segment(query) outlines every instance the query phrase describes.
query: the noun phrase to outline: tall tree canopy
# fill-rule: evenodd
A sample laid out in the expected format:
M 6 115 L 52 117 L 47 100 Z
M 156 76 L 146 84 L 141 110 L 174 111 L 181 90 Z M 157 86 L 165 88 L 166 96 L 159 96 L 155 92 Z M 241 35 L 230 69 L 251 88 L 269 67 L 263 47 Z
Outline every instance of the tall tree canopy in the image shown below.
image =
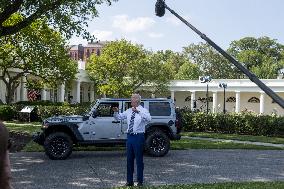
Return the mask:
M 57 29 L 68 38 L 72 36 L 72 34 L 82 35 L 86 38 L 90 37 L 89 33 L 88 33 L 84 27 L 87 26 L 87 21 L 92 18 L 98 15 L 96 7 L 98 5 L 107 2 L 109 5 L 113 2 L 118 0 L 11 0 L 0 0 L 0 37 L 17 33 L 17 32 L 26 27 L 32 23 L 37 19 L 48 18 L 48 24 L 53 25 L 53 28 Z M 25 18 L 20 22 L 19 22 L 14 25 L 5 26 L 4 22 L 11 17 L 15 13 L 22 15 Z
M 173 74 L 176 74 L 181 66 L 185 63 L 188 63 L 189 61 L 187 57 L 181 53 L 170 51 L 172 50 L 167 50 L 163 51 L 157 51 L 156 55 L 155 55 L 157 59 L 159 59 L 158 61 L 162 62 L 171 68 L 173 72 Z M 174 78 L 174 75 L 173 76 Z
M 234 56 L 237 60 L 244 64 L 247 68 L 260 78 L 265 79 L 271 79 L 276 78 L 277 74 L 280 69 L 284 68 L 283 62 L 284 58 L 284 45 L 277 43 L 277 41 L 268 37 L 252 38 L 254 37 L 246 37 L 239 40 L 233 41 L 230 45 L 228 50 L 230 54 Z
M 189 63 L 191 62 L 187 62 L 183 64 L 179 69 L 178 73 L 176 74 L 174 79 L 181 80 L 194 80 L 198 79 L 201 74 L 201 72 L 197 64 Z
M 169 74 L 170 70 L 163 62 L 159 61 L 158 55 L 154 53 L 148 52 L 141 46 L 132 44 L 132 43 L 125 40 L 116 40 L 118 41 L 108 42 L 102 50 L 102 54 L 99 56 L 92 55 L 88 63 L 87 70 L 91 79 L 95 82 L 100 93 L 112 96 L 121 97 L 128 96 L 142 85 L 150 85 L 152 90 L 158 90 L 165 89 L 170 79 Z
M 200 43 L 198 44 L 190 44 L 189 46 L 185 47 L 184 48 L 183 53 L 188 56 L 188 57 L 193 63 L 197 64 L 200 70 L 202 75 L 209 75 L 213 77 L 215 79 L 220 79 L 224 78 L 229 79 L 234 78 L 238 78 L 237 71 L 236 73 L 236 68 L 230 63 L 220 54 L 208 44 L 206 43 Z
M 36 77 L 54 86 L 57 84 L 74 79 L 77 72 L 77 63 L 71 60 L 68 55 L 64 40 L 59 33 L 50 28 L 49 27 L 44 20 L 37 20 L 14 35 L 1 36 L 0 41 L 0 79 L 5 83 L 7 90 L 7 103 L 11 102 L 15 90 L 19 83 L 21 77 L 28 74 L 31 76 Z M 10 19 L 3 23 L 4 26 L 15 25 L 15 23 L 21 22 L 24 18 L 18 15 L 13 15 Z

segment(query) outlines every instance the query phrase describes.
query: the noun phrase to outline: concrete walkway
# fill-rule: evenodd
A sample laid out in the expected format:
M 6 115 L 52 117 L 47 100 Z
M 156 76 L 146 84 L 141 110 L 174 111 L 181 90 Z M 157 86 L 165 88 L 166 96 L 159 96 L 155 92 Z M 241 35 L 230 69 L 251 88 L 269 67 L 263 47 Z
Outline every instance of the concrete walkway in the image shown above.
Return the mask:
M 183 136 L 181 137 L 185 139 L 202 140 L 218 142 L 229 142 L 241 144 L 249 144 L 262 146 L 266 146 L 275 147 L 284 148 L 284 144 L 277 144 L 269 143 L 259 142 L 243 141 L 237 140 L 221 139 L 210 138 L 202 137 L 195 137 Z

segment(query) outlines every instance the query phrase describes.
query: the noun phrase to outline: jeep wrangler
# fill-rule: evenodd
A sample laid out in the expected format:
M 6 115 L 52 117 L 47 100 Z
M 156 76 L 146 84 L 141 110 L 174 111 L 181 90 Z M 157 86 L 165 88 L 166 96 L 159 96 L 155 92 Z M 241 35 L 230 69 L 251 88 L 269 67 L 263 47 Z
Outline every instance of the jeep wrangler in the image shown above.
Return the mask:
M 75 115 L 73 116 L 56 116 L 45 119 L 42 126 L 42 132 L 35 134 L 33 140 L 37 143 L 44 146 L 45 152 L 50 159 L 57 160 L 61 160 L 65 159 L 71 155 L 74 146 L 90 145 L 99 146 L 109 146 L 125 144 L 127 139 L 127 125 L 126 120 L 118 121 L 114 119 L 112 108 L 114 107 L 118 107 L 120 113 L 131 107 L 131 99 L 105 99 L 98 99 L 95 104 L 87 114 L 82 116 Z M 151 122 L 145 127 L 145 150 L 149 155 L 157 157 L 163 156 L 167 154 L 170 148 L 170 140 L 179 140 L 180 136 L 181 126 L 177 118 L 173 101 L 170 99 L 154 99 L 141 99 L 141 105 L 148 109 L 152 118 Z

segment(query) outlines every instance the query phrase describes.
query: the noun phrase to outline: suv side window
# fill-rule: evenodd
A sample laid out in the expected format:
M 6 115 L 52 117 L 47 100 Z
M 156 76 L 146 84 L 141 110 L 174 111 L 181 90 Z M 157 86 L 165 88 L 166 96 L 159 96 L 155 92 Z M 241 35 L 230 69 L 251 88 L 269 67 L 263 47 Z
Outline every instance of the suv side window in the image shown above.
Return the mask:
M 114 112 L 113 112 L 112 108 L 115 107 L 119 107 L 119 103 L 118 102 L 116 103 L 112 102 L 112 103 L 103 102 L 105 103 L 100 103 L 96 110 L 97 111 L 96 115 L 98 116 L 96 117 L 113 117 Z
M 151 116 L 170 116 L 171 114 L 171 110 L 170 103 L 168 102 L 149 102 L 149 111 Z
M 125 102 L 125 104 L 124 111 L 132 107 L 131 104 L 131 102 Z M 144 102 L 141 102 L 140 104 L 143 108 L 144 106 Z

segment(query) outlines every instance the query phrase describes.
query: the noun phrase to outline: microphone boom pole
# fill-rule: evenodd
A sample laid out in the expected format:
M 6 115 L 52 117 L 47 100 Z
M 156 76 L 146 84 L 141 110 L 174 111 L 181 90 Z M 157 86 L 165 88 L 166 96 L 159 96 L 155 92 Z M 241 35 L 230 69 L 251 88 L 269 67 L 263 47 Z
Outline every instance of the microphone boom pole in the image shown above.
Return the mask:
M 196 33 L 209 44 L 221 54 L 233 64 L 243 73 L 248 76 L 249 79 L 253 82 L 260 88 L 268 95 L 279 105 L 283 108 L 284 108 L 284 100 L 272 90 L 263 83 L 256 75 L 252 73 L 234 58 L 225 51 L 204 34 L 201 32 L 191 24 L 179 15 L 173 10 L 169 7 L 166 4 L 164 0 L 158 0 L 156 4 L 156 12 L 157 16 L 163 16 L 164 11 L 161 9 L 166 9 L 169 11 L 185 24 L 190 28 Z

